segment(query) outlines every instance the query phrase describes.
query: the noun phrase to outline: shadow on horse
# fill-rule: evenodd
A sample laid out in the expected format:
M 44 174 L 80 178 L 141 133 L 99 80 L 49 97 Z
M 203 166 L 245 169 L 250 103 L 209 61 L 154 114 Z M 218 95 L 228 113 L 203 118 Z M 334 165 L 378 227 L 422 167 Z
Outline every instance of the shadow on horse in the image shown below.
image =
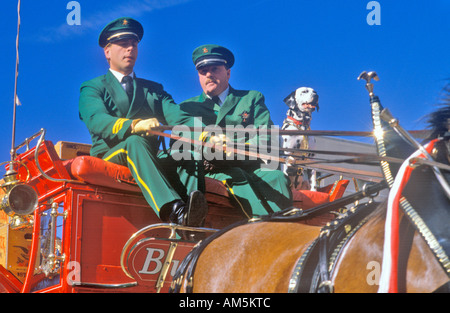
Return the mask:
M 444 186 L 449 180 L 449 140 L 450 104 L 430 115 L 429 123 L 432 129 L 432 135 L 424 153 L 421 149 L 410 157 L 418 149 L 405 136 L 405 132 L 380 104 L 378 97 L 374 95 L 369 77 L 366 86 L 369 90 L 375 139 L 381 166 L 385 181 L 352 195 L 317 208 L 317 212 L 341 208 L 339 216 L 324 227 L 309 226 L 298 222 L 310 218 L 298 209 L 286 210 L 274 215 L 235 224 L 207 238 L 192 251 L 179 268 L 172 285 L 172 292 L 256 293 L 293 292 L 450 292 L 449 282 L 450 266 L 449 258 L 450 244 L 448 227 L 450 220 L 450 203 L 448 191 Z M 375 201 L 375 193 L 386 187 L 390 189 L 389 198 L 381 204 Z M 356 201 L 360 203 L 346 209 L 345 205 Z

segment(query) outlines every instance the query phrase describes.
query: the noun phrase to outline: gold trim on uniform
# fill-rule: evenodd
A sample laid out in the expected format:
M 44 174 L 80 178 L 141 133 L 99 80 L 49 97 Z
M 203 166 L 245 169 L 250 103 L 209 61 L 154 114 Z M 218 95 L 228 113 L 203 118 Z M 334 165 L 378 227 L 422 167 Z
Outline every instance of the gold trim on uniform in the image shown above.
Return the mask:
M 209 132 L 207 131 L 203 131 L 199 137 L 199 140 L 205 142 L 206 142 L 207 136 L 208 138 Z
M 234 191 L 230 185 L 227 181 L 228 180 L 222 180 L 222 182 L 228 190 L 240 207 L 242 211 L 247 217 L 249 219 L 253 218 L 250 216 L 249 216 L 241 202 L 238 199 L 234 192 Z
M 158 206 L 154 197 L 153 194 L 148 186 L 142 179 L 140 176 L 134 163 L 128 155 L 128 151 L 124 149 L 119 149 L 107 157 L 102 160 L 110 162 L 111 159 L 119 154 L 124 153 L 126 156 L 127 162 L 128 162 L 130 166 L 129 165 L 130 170 L 134 172 L 136 176 L 136 180 L 138 180 L 150 196 L 157 211 L 159 212 L 160 210 L 159 206 Z
M 130 119 L 123 118 L 119 118 L 115 123 L 113 126 L 112 131 L 113 134 L 117 134 L 122 128 L 124 123 Z

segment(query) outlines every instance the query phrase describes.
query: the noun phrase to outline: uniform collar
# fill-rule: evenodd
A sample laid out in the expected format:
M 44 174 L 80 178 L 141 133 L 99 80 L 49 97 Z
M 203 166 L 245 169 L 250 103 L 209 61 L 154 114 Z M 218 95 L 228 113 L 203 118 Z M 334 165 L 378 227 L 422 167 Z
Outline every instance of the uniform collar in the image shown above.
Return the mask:
M 135 76 L 135 75 L 134 71 L 129 74 L 130 75 L 125 75 L 117 71 L 113 70 L 110 68 L 109 70 L 120 83 L 122 83 L 122 80 L 124 76 L 129 76 L 133 78 L 134 80 Z
M 225 101 L 225 100 L 228 95 L 230 90 L 230 86 L 228 84 L 228 87 L 220 94 L 218 96 L 220 100 L 220 101 L 219 105 L 222 106 L 222 105 Z M 210 99 L 212 98 L 208 95 L 205 96 Z

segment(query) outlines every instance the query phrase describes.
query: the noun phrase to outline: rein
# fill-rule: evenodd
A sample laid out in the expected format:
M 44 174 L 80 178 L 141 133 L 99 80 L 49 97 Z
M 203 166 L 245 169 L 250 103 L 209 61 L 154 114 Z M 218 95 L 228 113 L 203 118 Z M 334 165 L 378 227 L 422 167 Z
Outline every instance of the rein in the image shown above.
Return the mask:
M 277 135 L 288 135 L 292 136 L 297 135 L 316 136 L 347 137 L 373 137 L 374 135 L 373 131 L 351 131 L 329 130 L 284 130 L 277 128 L 270 129 L 264 128 L 261 129 L 257 128 L 234 128 L 232 131 L 236 133 L 241 132 L 248 133 L 250 134 L 263 132 L 266 135 L 271 135 L 273 132 Z M 429 132 L 425 130 L 411 130 L 407 132 L 416 137 L 426 137 Z M 177 126 L 170 126 L 162 125 L 157 127 L 152 128 L 152 131 L 160 132 L 173 130 Z M 182 130 L 197 132 L 198 131 L 203 131 L 203 127 L 193 127 L 183 126 Z
M 245 150 L 233 148 L 227 148 L 232 152 L 239 155 L 244 155 L 250 157 L 259 158 L 263 160 L 276 160 L 283 163 L 290 157 L 296 157 L 304 161 L 299 160 L 294 164 L 303 165 L 322 163 L 357 162 L 362 162 L 383 161 L 402 164 L 404 159 L 386 156 L 382 156 L 375 154 L 370 154 L 353 152 L 349 152 L 322 150 L 276 147 L 283 152 L 290 152 L 289 157 L 286 158 L 279 157 L 279 158 L 259 152 L 255 149 L 248 147 Z M 370 137 L 374 134 L 370 132 L 340 131 L 316 131 L 308 130 L 304 131 L 290 130 L 277 130 L 276 134 L 287 135 L 298 135 L 333 136 L 357 136 Z M 164 131 L 173 129 L 173 126 L 160 126 L 148 131 L 148 134 L 168 138 L 174 140 L 178 140 L 195 145 L 210 148 L 215 148 L 221 151 L 221 148 L 204 141 L 191 139 L 171 134 L 164 133 Z M 320 154 L 335 155 L 353 157 L 353 159 L 322 161 L 305 161 L 303 153 L 307 152 L 315 154 Z M 245 130 L 236 129 L 232 132 L 257 132 L 260 130 Z M 412 131 L 409 133 L 423 133 L 420 131 Z M 444 169 L 448 169 L 445 165 L 441 165 Z M 295 155 L 295 151 L 302 155 Z M 270 130 L 264 130 L 265 133 L 266 131 L 270 133 Z M 188 128 L 191 130 L 195 130 L 195 128 Z
M 374 154 L 352 153 L 335 151 L 296 149 L 276 148 L 282 151 L 308 152 L 320 154 L 332 154 L 350 157 L 345 159 L 325 160 L 317 160 L 311 159 L 305 160 L 303 155 L 290 154 L 285 157 L 278 157 L 259 152 L 255 149 L 248 147 L 244 150 L 231 147 L 227 147 L 227 152 L 232 152 L 236 154 L 268 161 L 276 161 L 281 163 L 285 163 L 289 166 L 295 165 L 320 170 L 331 173 L 342 174 L 342 169 L 332 166 L 323 163 L 358 163 L 378 161 L 383 161 L 402 164 L 403 160 L 398 158 L 388 157 L 381 157 Z M 174 140 L 179 140 L 191 144 L 208 148 L 214 148 L 220 151 L 224 151 L 222 147 L 212 145 L 211 143 L 179 136 L 172 134 L 167 134 L 162 131 L 172 129 L 167 127 L 158 127 L 147 132 L 152 135 L 168 138 Z M 364 180 L 375 181 L 381 181 L 383 177 L 380 173 L 368 171 L 346 168 L 345 173 Z

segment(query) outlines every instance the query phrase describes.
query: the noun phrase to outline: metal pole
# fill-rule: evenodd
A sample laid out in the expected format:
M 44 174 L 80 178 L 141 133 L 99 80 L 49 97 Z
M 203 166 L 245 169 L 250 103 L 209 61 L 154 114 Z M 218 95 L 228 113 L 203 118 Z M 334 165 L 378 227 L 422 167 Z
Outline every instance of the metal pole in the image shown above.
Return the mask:
M 20 20 L 20 11 L 21 1 L 19 0 L 18 1 L 17 11 L 18 15 L 17 33 L 16 42 L 16 55 L 15 76 L 14 92 L 14 96 L 13 103 L 14 101 L 13 112 L 12 134 L 12 145 L 10 155 L 11 153 L 11 161 L 13 161 L 15 157 L 15 129 L 16 119 L 17 87 L 18 74 L 19 58 L 19 42 Z

